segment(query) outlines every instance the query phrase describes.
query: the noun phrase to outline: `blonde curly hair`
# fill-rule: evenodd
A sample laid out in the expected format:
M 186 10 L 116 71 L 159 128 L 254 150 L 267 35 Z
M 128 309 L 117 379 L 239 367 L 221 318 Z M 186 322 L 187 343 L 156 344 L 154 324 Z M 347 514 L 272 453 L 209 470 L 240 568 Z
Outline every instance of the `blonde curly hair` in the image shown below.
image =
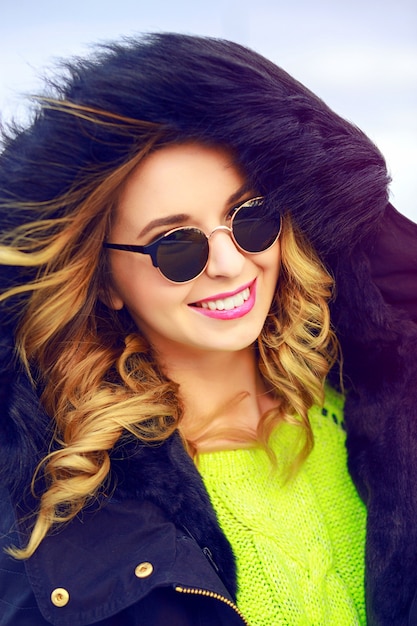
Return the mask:
M 107 258 L 102 246 L 121 188 L 130 174 L 152 149 L 161 145 L 162 134 L 157 125 L 126 120 L 142 133 L 142 148 L 132 158 L 101 178 L 91 177 L 54 201 L 24 206 L 37 218 L 4 235 L 0 247 L 0 264 L 38 269 L 36 279 L 10 289 L 0 296 L 1 301 L 23 293 L 26 299 L 16 338 L 17 351 L 28 372 L 42 390 L 42 404 L 55 423 L 55 449 L 45 456 L 37 471 L 43 474 L 47 487 L 40 500 L 36 521 L 26 548 L 9 550 L 17 558 L 29 558 L 51 528 L 72 518 L 105 487 L 111 471 L 109 453 L 126 431 L 144 442 L 161 442 L 181 428 L 182 405 L 178 385 L 168 379 L 160 369 L 150 346 L 124 310 L 117 312 L 106 306 L 108 277 Z M 337 342 L 331 329 L 328 305 L 333 282 L 311 247 L 294 228 L 289 213 L 284 217 L 281 237 L 282 265 L 277 293 L 256 347 L 259 369 L 268 389 L 280 400 L 276 408 L 266 413 L 259 422 L 257 441 L 267 449 L 269 436 L 279 422 L 291 422 L 299 427 L 305 439 L 293 463 L 296 469 L 312 449 L 313 439 L 307 413 L 312 404 L 323 400 L 325 378 L 336 357 Z M 97 117 L 97 112 L 84 107 L 54 103 L 47 105 L 70 109 L 71 115 Z M 193 456 L 198 452 L 199 441 L 197 437 L 184 442 Z M 100 123 L 121 124 L 122 120 L 102 115 Z

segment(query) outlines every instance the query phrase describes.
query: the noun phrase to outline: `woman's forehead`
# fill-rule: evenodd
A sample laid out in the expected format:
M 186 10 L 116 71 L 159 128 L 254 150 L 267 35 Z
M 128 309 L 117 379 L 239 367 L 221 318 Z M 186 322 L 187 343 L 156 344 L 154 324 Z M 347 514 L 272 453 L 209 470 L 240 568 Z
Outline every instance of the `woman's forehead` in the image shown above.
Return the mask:
M 142 223 L 146 229 L 146 223 L 152 220 L 164 219 L 174 214 L 192 215 L 196 212 L 223 209 L 240 200 L 248 189 L 245 178 L 234 163 L 230 152 L 222 148 L 215 148 L 193 143 L 163 147 L 148 155 L 136 168 L 130 176 L 121 192 L 116 212 L 116 220 L 130 220 L 134 218 L 136 224 Z

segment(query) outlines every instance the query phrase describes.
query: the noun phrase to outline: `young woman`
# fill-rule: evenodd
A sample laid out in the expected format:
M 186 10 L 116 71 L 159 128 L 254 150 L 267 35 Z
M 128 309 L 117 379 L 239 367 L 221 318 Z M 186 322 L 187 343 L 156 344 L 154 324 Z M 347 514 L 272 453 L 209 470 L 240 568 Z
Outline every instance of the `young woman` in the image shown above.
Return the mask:
M 68 65 L 68 75 L 41 104 L 32 125 L 8 138 L 0 163 L 2 237 L 1 356 L 1 540 L 0 625 L 72 625 L 363 624 L 394 625 L 416 623 L 417 509 L 415 443 L 416 308 L 416 227 L 387 204 L 387 172 L 380 153 L 360 131 L 343 120 L 290 76 L 255 53 L 231 42 L 164 33 L 108 47 L 94 58 Z

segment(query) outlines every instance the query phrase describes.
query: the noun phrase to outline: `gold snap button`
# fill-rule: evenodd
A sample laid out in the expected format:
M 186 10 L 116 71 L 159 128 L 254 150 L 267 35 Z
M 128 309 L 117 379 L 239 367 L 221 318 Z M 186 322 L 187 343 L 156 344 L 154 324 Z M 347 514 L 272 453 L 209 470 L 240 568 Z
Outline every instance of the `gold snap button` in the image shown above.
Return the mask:
M 66 589 L 62 588 L 57 588 L 51 592 L 51 602 L 57 607 L 63 607 L 67 605 L 69 601 L 70 595 L 69 597 L 69 593 Z
M 153 573 L 153 565 L 149 562 L 141 562 L 135 569 L 135 573 L 136 577 L 141 578 L 145 578 L 149 576 Z

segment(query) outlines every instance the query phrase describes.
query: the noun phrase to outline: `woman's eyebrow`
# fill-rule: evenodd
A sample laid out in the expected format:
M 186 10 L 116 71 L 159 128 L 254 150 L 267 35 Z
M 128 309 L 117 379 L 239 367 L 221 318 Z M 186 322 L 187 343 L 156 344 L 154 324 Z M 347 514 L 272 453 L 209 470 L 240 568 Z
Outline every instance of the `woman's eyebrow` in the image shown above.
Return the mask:
M 190 219 L 189 214 L 175 214 L 153 220 L 146 225 L 138 235 L 138 239 L 144 236 L 154 229 L 164 226 L 174 226 L 177 224 L 182 223 Z M 248 183 L 244 183 L 241 187 L 228 198 L 227 203 L 228 205 L 232 205 L 241 199 L 243 195 L 253 188 Z
M 154 229 L 163 226 L 173 226 L 179 223 L 183 223 L 189 219 L 189 215 L 185 214 L 175 214 L 153 220 L 146 225 L 138 235 L 138 239 L 145 235 Z

